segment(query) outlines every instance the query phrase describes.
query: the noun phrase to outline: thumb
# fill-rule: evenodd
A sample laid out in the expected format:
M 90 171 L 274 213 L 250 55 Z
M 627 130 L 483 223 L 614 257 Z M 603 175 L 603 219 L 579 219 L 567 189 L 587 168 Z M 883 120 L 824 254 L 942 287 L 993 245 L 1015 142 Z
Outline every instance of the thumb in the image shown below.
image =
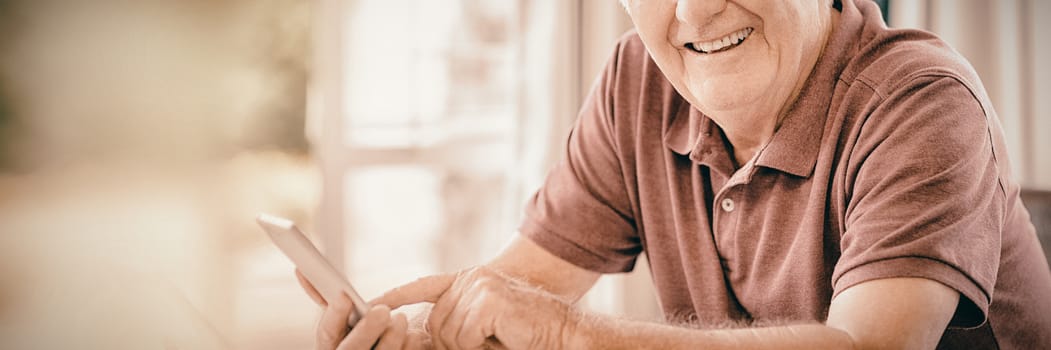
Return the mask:
M 445 274 L 424 277 L 396 288 L 389 290 L 379 297 L 371 301 L 369 305 L 386 305 L 393 309 L 406 305 L 414 304 L 424 302 L 435 303 L 451 286 L 458 276 L 457 274 Z

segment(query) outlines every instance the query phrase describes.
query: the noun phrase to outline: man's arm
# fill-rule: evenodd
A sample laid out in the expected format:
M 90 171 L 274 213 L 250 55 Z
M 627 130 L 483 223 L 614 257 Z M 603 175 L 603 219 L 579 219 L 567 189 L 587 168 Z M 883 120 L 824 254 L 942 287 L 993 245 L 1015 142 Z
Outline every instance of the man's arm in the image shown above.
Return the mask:
M 577 328 L 574 343 L 569 348 L 657 348 L 664 349 L 687 348 L 728 349 L 934 349 L 953 315 L 959 301 L 959 293 L 952 289 L 935 281 L 918 278 L 891 278 L 862 283 L 845 290 L 832 301 L 827 324 L 806 324 L 775 327 L 722 330 L 696 330 L 665 325 L 600 318 L 584 319 Z
M 519 235 L 513 238 L 512 242 L 496 257 L 484 266 L 503 275 L 526 283 L 558 297 L 564 301 L 571 303 L 575 302 L 595 284 L 600 274 L 576 266 L 550 253 L 530 240 Z M 421 291 L 432 291 L 443 286 L 442 291 L 458 276 L 440 275 L 420 278 L 416 281 L 388 291 L 369 303 L 390 305 L 395 307 L 412 303 L 427 302 L 435 302 L 421 296 L 431 295 Z
M 485 266 L 517 279 L 522 280 L 545 291 L 558 296 L 571 303 L 578 301 L 596 282 L 601 274 L 578 267 L 554 255 L 523 236 L 517 235 L 509 245 L 500 254 Z
M 959 293 L 941 283 L 921 278 L 888 278 L 860 283 L 845 290 L 832 300 L 826 324 L 803 324 L 774 327 L 719 330 L 690 329 L 670 325 L 623 320 L 595 315 L 586 315 L 568 305 L 593 285 L 599 274 L 579 268 L 552 255 L 527 239 L 518 238 L 500 256 L 486 266 L 458 274 L 427 277 L 388 292 L 376 301 L 395 308 L 407 304 L 422 302 L 436 303 L 428 321 L 431 334 L 438 348 L 474 348 L 494 338 L 511 348 L 515 347 L 632 349 L 647 348 L 663 349 L 686 348 L 735 349 L 930 349 L 935 347 L 953 315 L 959 302 Z
M 564 314 L 569 312 L 568 304 L 574 303 L 595 284 L 600 274 L 574 265 L 550 253 L 530 240 L 518 234 L 502 252 L 486 265 L 457 273 L 424 277 L 405 285 L 392 289 L 369 303 L 375 305 L 388 305 L 393 308 L 421 302 L 433 303 L 434 307 L 415 317 L 413 323 L 422 324 L 426 317 L 426 331 L 431 334 L 429 343 L 440 349 L 456 346 L 450 343 L 458 337 L 459 330 L 463 328 L 464 316 L 447 323 L 450 314 L 462 315 L 467 306 L 456 303 L 461 298 L 469 302 L 477 300 L 494 304 L 496 292 L 486 297 L 461 297 L 463 289 L 481 285 L 485 287 L 473 289 L 497 289 L 501 287 L 510 287 L 531 297 L 538 297 Z M 494 307 L 477 308 L 488 316 L 495 315 Z M 537 305 L 527 302 L 512 306 L 525 307 L 518 310 L 528 310 Z M 472 342 L 485 342 L 491 333 Z M 522 320 L 535 320 L 530 317 L 523 317 Z M 530 326 L 521 326 L 516 328 L 533 328 Z M 445 340 L 441 335 L 446 332 Z
M 595 315 L 586 315 L 557 298 L 509 279 L 484 267 L 465 274 L 432 276 L 411 283 L 381 297 L 392 307 L 419 302 L 436 303 L 429 321 L 436 348 L 476 348 L 495 338 L 509 348 L 530 348 L 675 349 L 679 348 L 734 349 L 931 349 L 935 347 L 953 315 L 960 297 L 958 292 L 935 281 L 919 278 L 892 278 L 865 282 L 846 289 L 832 301 L 827 324 L 805 324 L 774 327 L 719 330 L 690 329 L 669 325 L 625 320 Z

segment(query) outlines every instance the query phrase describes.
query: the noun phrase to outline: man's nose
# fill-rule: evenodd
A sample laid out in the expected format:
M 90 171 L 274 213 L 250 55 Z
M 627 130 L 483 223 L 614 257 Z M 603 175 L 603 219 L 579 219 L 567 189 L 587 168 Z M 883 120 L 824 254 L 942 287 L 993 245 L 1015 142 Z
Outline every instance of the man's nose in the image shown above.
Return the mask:
M 679 21 L 695 27 L 700 27 L 706 24 L 717 14 L 725 10 L 727 4 L 725 0 L 678 0 L 676 7 L 676 16 Z

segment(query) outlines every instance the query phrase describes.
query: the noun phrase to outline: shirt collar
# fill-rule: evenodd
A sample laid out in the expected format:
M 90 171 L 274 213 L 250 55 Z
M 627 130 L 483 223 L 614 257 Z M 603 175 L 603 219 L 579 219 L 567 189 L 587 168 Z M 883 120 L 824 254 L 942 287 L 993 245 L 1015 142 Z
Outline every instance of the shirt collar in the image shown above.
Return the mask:
M 726 141 L 721 129 L 710 119 L 684 101 L 678 111 L 671 116 L 672 120 L 665 132 L 664 140 L 665 146 L 677 153 L 689 157 L 695 162 L 706 165 L 720 171 L 733 169 L 733 163 L 730 158 Z M 733 171 L 729 171 L 726 176 L 731 175 Z
M 755 165 L 775 169 L 800 177 L 809 177 L 813 172 L 821 146 L 830 103 L 840 74 L 850 59 L 849 50 L 855 43 L 863 26 L 862 16 L 852 1 L 843 1 L 838 27 L 834 28 L 823 52 L 795 101 L 789 108 L 779 128 L 760 152 Z M 679 111 L 671 115 L 664 137 L 665 146 L 679 154 L 688 156 L 696 162 L 710 164 L 729 160 L 721 129 L 710 119 L 684 101 Z

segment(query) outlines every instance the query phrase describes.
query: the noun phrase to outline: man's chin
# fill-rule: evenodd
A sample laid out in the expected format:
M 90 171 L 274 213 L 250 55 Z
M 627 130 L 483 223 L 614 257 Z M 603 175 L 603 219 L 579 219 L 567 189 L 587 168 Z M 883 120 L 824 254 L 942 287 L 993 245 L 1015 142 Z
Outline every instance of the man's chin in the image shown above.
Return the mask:
M 716 118 L 723 117 L 728 117 L 754 111 L 756 101 L 752 99 L 744 100 L 741 95 L 737 96 L 705 96 L 702 98 L 693 97 L 695 102 L 691 102 L 692 106 L 707 116 Z

